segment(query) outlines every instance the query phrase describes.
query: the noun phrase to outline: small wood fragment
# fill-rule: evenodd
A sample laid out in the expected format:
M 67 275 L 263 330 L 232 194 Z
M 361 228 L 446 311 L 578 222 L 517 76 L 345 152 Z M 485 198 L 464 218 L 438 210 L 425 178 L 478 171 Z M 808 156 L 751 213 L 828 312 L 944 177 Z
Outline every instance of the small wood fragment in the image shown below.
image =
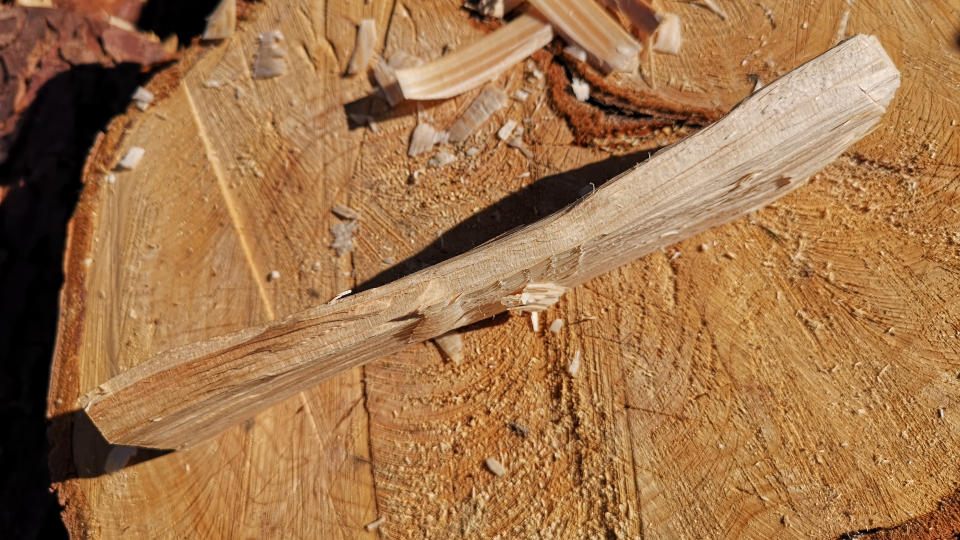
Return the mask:
M 727 20 L 728 16 L 724 10 L 720 8 L 718 4 L 713 0 L 695 0 L 693 3 L 707 9 L 715 14 L 723 20 Z
M 449 141 L 455 143 L 463 142 L 488 120 L 490 116 L 506 105 L 507 99 L 505 92 L 497 87 L 490 86 L 482 90 L 479 94 L 449 129 Z
M 591 89 L 589 83 L 578 77 L 573 77 L 571 81 L 571 90 L 578 101 L 585 102 L 589 100 Z
M 494 79 L 506 70 L 549 43 L 553 37 L 553 31 L 550 25 L 529 14 L 523 14 L 475 42 L 418 67 L 396 70 L 396 79 L 405 99 L 420 100 L 447 99 L 479 87 Z
M 453 331 L 432 339 L 446 358 L 455 364 L 459 364 L 464 358 L 464 346 L 461 332 Z
M 445 150 L 440 151 L 428 160 L 428 166 L 435 168 L 439 168 L 454 162 L 457 160 L 456 156 Z
M 546 282 L 542 283 L 533 283 L 526 285 L 519 294 L 509 295 L 502 298 L 501 304 L 511 311 L 521 311 L 534 312 L 543 311 L 555 305 L 565 293 L 569 290 L 567 287 L 551 282 Z
M 498 460 L 492 457 L 488 457 L 485 461 L 486 466 L 490 472 L 499 477 L 506 475 L 507 470 Z
M 579 371 L 581 364 L 581 356 L 582 354 L 580 349 L 577 349 L 567 367 L 567 371 L 571 376 L 575 376 Z
M 551 322 L 549 329 L 548 327 L 550 333 L 557 334 L 561 331 L 564 323 L 563 319 L 558 318 Z
M 514 119 L 510 119 L 505 122 L 497 132 L 497 136 L 501 141 L 505 141 L 509 139 L 513 133 L 518 124 Z
M 464 7 L 487 17 L 498 18 L 502 18 L 521 4 L 523 0 L 469 0 L 464 3 Z
M 408 150 L 408 156 L 413 157 L 429 151 L 433 147 L 437 140 L 437 131 L 430 123 L 422 122 L 417 125 L 411 134 Z
M 135 106 L 142 111 L 146 111 L 149 106 L 154 100 L 154 94 L 141 86 L 138 86 L 132 96 L 133 101 Z
M 677 55 L 683 42 L 681 20 L 677 15 L 670 13 L 665 14 L 662 22 L 654 34 L 653 51 Z
M 234 35 L 236 24 L 237 11 L 236 0 L 221 0 L 215 9 L 207 18 L 206 26 L 202 35 L 202 40 L 217 40 L 228 39 Z
M 361 218 L 361 214 L 356 210 L 343 204 L 336 204 L 331 207 L 331 212 L 338 217 L 345 220 L 352 220 L 359 221 Z
M 287 67 L 285 58 L 286 56 L 286 50 L 279 44 L 283 39 L 282 33 L 278 30 L 273 30 L 259 35 L 259 47 L 253 68 L 253 79 L 260 79 L 276 77 L 286 72 Z
M 379 518 L 365 526 L 365 531 L 371 532 L 377 529 L 386 521 L 386 517 L 379 517 Z
M 635 39 L 602 7 L 594 1 L 574 0 L 529 0 L 530 4 L 547 19 L 566 40 L 579 46 L 586 51 L 590 62 L 599 70 L 605 74 L 615 71 L 634 71 L 638 65 L 638 54 L 642 48 L 641 44 Z
M 347 75 L 354 75 L 362 72 L 366 72 L 373 56 L 373 51 L 377 38 L 375 21 L 372 19 L 363 19 L 358 27 L 354 49 L 349 61 L 347 71 Z
M 125 154 L 117 164 L 117 168 L 123 170 L 133 170 L 140 162 L 145 154 L 145 149 L 138 146 L 132 146 Z

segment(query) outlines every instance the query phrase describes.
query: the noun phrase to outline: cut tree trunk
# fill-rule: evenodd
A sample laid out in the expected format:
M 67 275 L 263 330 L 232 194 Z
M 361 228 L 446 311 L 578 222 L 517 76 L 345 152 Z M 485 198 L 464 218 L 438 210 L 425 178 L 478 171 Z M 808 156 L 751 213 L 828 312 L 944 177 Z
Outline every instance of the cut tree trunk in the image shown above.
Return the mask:
M 283 317 L 360 286 L 378 285 L 445 259 L 570 203 L 587 183 L 623 171 L 639 157 L 614 158 L 601 146 L 573 146 L 574 137 L 545 101 L 543 83 L 526 81 L 522 64 L 504 74 L 508 95 L 525 86 L 534 94 L 501 110 L 470 143 L 481 152 L 440 168 L 425 168 L 430 155 L 407 158 L 405 144 L 419 113 L 411 104 L 386 114 L 365 77 L 342 78 L 360 18 L 375 18 L 383 56 L 401 49 L 427 59 L 484 35 L 454 3 L 294 2 L 255 6 L 232 41 L 200 48 L 150 83 L 158 101 L 145 114 L 134 110 L 115 121 L 94 149 L 85 174 L 86 187 L 71 226 L 59 334 L 50 392 L 52 463 L 67 525 L 73 536 L 203 536 L 394 537 L 591 536 L 745 538 L 822 536 L 895 524 L 932 510 L 960 479 L 960 339 L 957 334 L 960 257 L 956 86 L 955 6 L 944 0 L 913 5 L 893 0 L 778 3 L 769 14 L 753 3 L 726 3 L 726 21 L 696 4 L 664 2 L 683 19 L 686 38 L 680 55 L 644 63 L 644 76 L 660 90 L 695 89 L 729 107 L 750 93 L 758 77 L 765 84 L 833 46 L 838 34 L 875 33 L 903 74 L 903 85 L 879 128 L 800 190 L 746 218 L 657 252 L 571 291 L 540 319 L 566 321 L 559 333 L 534 333 L 526 316 L 502 317 L 464 332 L 464 361 L 449 364 L 431 343 L 416 345 L 317 385 L 188 450 L 158 455 L 140 450 L 117 472 L 132 450 L 105 445 L 74 405 L 81 394 L 165 350 Z M 282 30 L 289 73 L 256 82 L 248 76 L 260 32 Z M 353 252 L 340 258 L 329 247 L 334 204 L 346 204 L 362 214 Z M 446 128 L 477 93 L 423 106 L 419 115 Z M 491 136 L 506 119 L 525 120 L 530 159 Z M 123 153 L 134 144 L 147 150 L 137 169 L 107 176 Z M 374 117 L 379 129 L 350 128 L 345 111 Z M 484 463 L 494 457 L 507 471 L 496 477 Z M 613 75 L 622 83 L 645 84 L 631 75 Z M 579 350 L 580 370 L 566 369 Z M 363 527 L 382 516 L 377 533 Z

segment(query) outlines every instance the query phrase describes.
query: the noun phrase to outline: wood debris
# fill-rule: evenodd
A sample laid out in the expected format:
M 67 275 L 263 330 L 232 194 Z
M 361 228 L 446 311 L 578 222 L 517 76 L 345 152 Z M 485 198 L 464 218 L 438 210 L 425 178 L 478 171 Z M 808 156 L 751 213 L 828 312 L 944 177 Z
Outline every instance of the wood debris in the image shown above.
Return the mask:
M 361 214 L 356 210 L 343 204 L 336 204 L 331 207 L 331 212 L 338 217 L 345 220 L 352 220 L 359 221 L 361 218 Z
M 539 319 L 539 311 L 531 311 L 530 314 L 531 327 L 533 332 L 539 332 L 540 328 Z
M 373 49 L 377 39 L 376 27 L 374 19 L 362 19 L 358 28 L 354 49 L 349 61 L 347 69 L 347 75 L 354 75 L 362 72 L 366 72 L 373 56 Z
M 582 62 L 587 62 L 588 58 L 587 52 L 582 48 L 577 45 L 571 44 L 564 47 L 563 52 L 578 60 Z
M 365 526 L 365 531 L 371 532 L 377 529 L 386 521 L 386 517 L 379 517 L 379 518 Z
M 676 14 L 668 13 L 663 16 L 663 20 L 654 35 L 653 46 L 654 51 L 671 54 L 678 54 L 683 41 L 681 20 Z
M 513 93 L 512 98 L 521 102 L 525 102 L 528 98 L 530 96 L 530 92 L 524 89 L 518 89 Z
M 449 141 L 455 143 L 463 142 L 488 120 L 492 114 L 496 112 L 506 105 L 507 99 L 505 92 L 497 87 L 487 86 L 474 100 L 454 123 L 449 130 Z
M 351 288 L 346 290 L 342 291 L 336 295 L 329 301 L 327 302 L 328 306 L 329 304 L 333 304 L 339 300 L 349 295 L 353 292 Z
M 139 85 L 132 95 L 132 99 L 136 107 L 142 111 L 146 111 L 149 106 L 153 101 L 155 97 L 153 93 Z
M 836 34 L 834 40 L 834 45 L 844 40 L 846 36 L 847 31 L 847 27 L 849 22 L 851 12 L 849 8 L 846 8 L 841 16 L 838 26 Z
M 440 151 L 428 160 L 428 166 L 435 168 L 439 168 L 454 162 L 456 161 L 457 157 L 445 150 Z
M 641 44 L 628 33 L 603 7 L 592 1 L 588 2 L 581 0 L 529 0 L 532 5 L 542 14 L 567 41 L 577 45 L 586 51 L 590 62 L 599 70 L 605 74 L 615 71 L 634 71 L 638 65 L 638 54 L 642 48 Z
M 132 146 L 126 153 L 117 164 L 117 168 L 123 170 L 132 170 L 138 165 L 145 154 L 145 149 L 137 146 Z
M 579 371 L 581 364 L 581 350 L 577 349 L 567 367 L 567 371 L 571 376 L 575 376 Z
M 464 358 L 464 346 L 462 336 L 458 331 L 453 331 L 434 338 L 433 339 L 434 342 L 446 358 L 455 364 L 459 364 Z
M 532 151 L 525 145 L 522 139 L 518 134 L 506 142 L 508 146 L 518 149 L 527 159 L 532 159 L 533 155 Z
M 528 285 L 518 294 L 510 295 L 503 298 L 501 302 L 508 310 L 529 311 L 527 312 L 543 311 L 556 304 L 568 288 L 558 284 L 550 282 L 544 283 L 532 283 Z
M 506 475 L 507 470 L 498 460 L 492 457 L 488 457 L 485 461 L 486 466 L 490 472 L 499 477 Z
M 374 63 L 373 70 L 373 75 L 385 98 L 391 106 L 395 106 L 403 100 L 403 95 L 396 80 L 396 70 L 420 66 L 424 63 L 419 57 L 409 54 L 402 50 L 398 50 L 386 61 L 382 58 L 378 57 Z
M 417 125 L 414 129 L 411 135 L 408 150 L 408 156 L 413 157 L 429 151 L 440 140 L 444 138 L 431 124 L 423 122 Z
M 259 34 L 259 47 L 256 57 L 253 69 L 253 79 L 259 79 L 270 78 L 285 74 L 287 67 L 285 58 L 286 56 L 286 51 L 279 43 L 284 39 L 282 34 L 279 29 Z
M 414 100 L 447 99 L 479 87 L 494 79 L 506 70 L 546 45 L 553 39 L 553 31 L 550 25 L 531 15 L 522 14 L 505 25 L 464 47 L 418 67 L 396 70 L 396 78 L 404 98 Z
M 215 9 L 207 18 L 206 26 L 202 35 L 202 40 L 220 40 L 232 37 L 235 31 L 237 12 L 236 0 L 221 0 Z
M 563 319 L 558 318 L 558 319 L 553 320 L 548 329 L 550 333 L 557 334 L 560 332 L 562 328 L 564 323 Z
M 573 77 L 571 81 L 571 90 L 578 101 L 585 102 L 589 100 L 590 96 L 590 84 L 578 77 Z
M 513 133 L 518 124 L 515 120 L 509 119 L 511 120 L 507 120 L 497 132 L 497 136 L 501 141 L 505 141 L 509 139 Z
M 274 281 L 278 280 L 280 277 L 280 272 L 276 270 L 272 270 L 267 276 L 267 281 L 271 282 Z
M 468 0 L 464 3 L 464 7 L 487 17 L 498 18 L 502 18 L 521 4 L 523 0 Z
M 352 235 L 359 226 L 358 222 L 354 220 L 336 222 L 330 229 L 333 236 L 333 241 L 330 247 L 336 251 L 337 258 L 344 255 L 353 251 L 354 247 Z

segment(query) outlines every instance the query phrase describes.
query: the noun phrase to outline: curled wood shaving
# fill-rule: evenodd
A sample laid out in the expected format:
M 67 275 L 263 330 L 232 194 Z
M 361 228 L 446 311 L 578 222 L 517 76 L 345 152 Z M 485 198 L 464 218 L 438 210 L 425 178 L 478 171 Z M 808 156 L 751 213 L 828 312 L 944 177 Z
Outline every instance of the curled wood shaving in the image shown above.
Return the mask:
M 360 24 L 357 31 L 355 46 L 348 64 L 347 74 L 352 75 L 366 71 L 373 56 L 373 48 L 377 38 L 375 22 L 373 19 L 363 19 Z
M 236 0 L 222 0 L 207 18 L 206 26 L 202 36 L 202 40 L 216 40 L 231 38 L 235 32 L 237 11 Z
M 507 104 L 507 98 L 505 92 L 497 87 L 487 87 L 481 92 L 454 123 L 449 130 L 449 141 L 455 143 L 463 142 L 482 125 L 487 122 L 491 115 Z
M 605 74 L 615 71 L 634 71 L 638 65 L 637 57 L 642 48 L 641 44 L 635 39 L 595 1 L 573 0 L 528 0 L 553 25 L 557 32 L 570 42 L 579 46 L 587 52 L 589 60 L 598 69 Z
M 404 98 L 414 100 L 447 99 L 476 88 L 494 79 L 503 72 L 550 42 L 554 35 L 550 25 L 537 18 L 527 14 L 523 14 L 479 40 L 451 53 L 418 67 L 396 70 L 396 78 Z
M 260 43 L 253 69 L 253 79 L 259 79 L 275 77 L 281 75 L 286 72 L 286 52 L 280 44 L 283 39 L 282 33 L 278 30 L 273 30 L 259 35 L 259 39 Z

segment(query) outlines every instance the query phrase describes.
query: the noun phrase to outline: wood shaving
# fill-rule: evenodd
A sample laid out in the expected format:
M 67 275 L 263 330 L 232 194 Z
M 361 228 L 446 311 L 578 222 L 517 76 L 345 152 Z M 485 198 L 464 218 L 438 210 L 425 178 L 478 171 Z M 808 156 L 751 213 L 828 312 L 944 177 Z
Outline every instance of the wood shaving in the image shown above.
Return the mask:
M 587 52 L 579 46 L 575 45 L 569 45 L 563 48 L 563 52 L 582 62 L 586 62 L 588 58 Z
M 400 69 L 417 67 L 423 63 L 421 59 L 402 50 L 398 50 L 386 61 L 382 58 L 378 57 L 374 63 L 373 70 L 373 75 L 385 98 L 391 106 L 395 106 L 403 100 L 403 96 L 396 79 L 396 70 Z
M 455 162 L 457 158 L 452 154 L 444 150 L 442 150 L 429 159 L 428 164 L 429 166 L 435 168 L 439 168 L 449 164 Z
M 507 470 L 498 460 L 492 457 L 488 457 L 485 461 L 486 466 L 489 471 L 500 478 L 506 474 Z
M 376 520 L 366 525 L 365 528 L 366 531 L 371 532 L 377 529 L 386 521 L 386 517 L 381 517 Z
M 528 98 L 530 96 L 530 92 L 524 89 L 518 89 L 513 93 L 512 98 L 516 100 L 521 102 L 525 102 Z
M 522 14 L 513 20 L 465 47 L 418 67 L 396 70 L 396 79 L 405 99 L 425 100 L 450 98 L 479 87 L 496 78 L 505 71 L 551 42 L 553 38 L 553 27 L 539 18 L 526 14 Z
M 697 0 L 693 2 L 693 3 L 709 10 L 718 16 L 723 20 L 727 20 L 728 16 L 725 11 L 718 6 L 714 0 Z
M 579 371 L 581 364 L 581 351 L 579 348 L 575 353 L 567 367 L 567 371 L 571 376 L 575 376 Z
M 331 300 L 326 303 L 328 304 L 333 304 L 339 300 L 351 294 L 352 293 L 352 289 L 348 289 L 341 292 L 334 296 Z
M 507 99 L 505 92 L 498 88 L 490 86 L 484 89 L 474 100 L 454 123 L 449 130 L 449 141 L 455 143 L 463 142 L 488 120 L 490 116 L 506 105 Z
M 638 54 L 642 48 L 641 44 L 628 32 L 602 7 L 594 1 L 572 0 L 529 0 L 530 4 L 552 24 L 555 30 L 569 42 L 578 46 L 585 50 L 591 63 L 604 74 L 616 71 L 632 72 L 638 67 Z
M 520 136 L 515 136 L 507 142 L 507 146 L 518 149 L 527 159 L 533 159 L 533 153 L 524 143 Z
M 145 149 L 137 146 L 132 146 L 118 163 L 116 168 L 123 170 L 132 170 L 139 164 L 145 154 Z
M 445 357 L 455 364 L 459 364 L 464 358 L 464 346 L 462 336 L 459 332 L 454 331 L 434 338 L 433 340 Z
M 339 204 L 335 204 L 331 209 L 331 212 L 338 217 L 345 220 L 355 220 L 359 221 L 361 218 L 361 214 L 356 210 L 347 206 Z
M 590 96 L 590 91 L 591 89 L 589 83 L 578 77 L 573 77 L 571 83 L 571 90 L 578 101 L 585 102 L 589 100 Z
M 532 283 L 523 288 L 520 294 L 509 295 L 503 298 L 500 302 L 509 310 L 514 311 L 514 310 L 531 312 L 538 311 L 543 311 L 556 304 L 569 288 L 550 282 L 543 283 Z
M 550 333 L 557 334 L 560 332 L 562 328 L 564 323 L 564 319 L 555 319 L 550 325 L 548 329 Z
M 341 257 L 346 254 L 352 252 L 354 248 L 353 240 L 352 236 L 358 227 L 358 222 L 353 220 L 336 222 L 330 229 L 333 236 L 333 241 L 330 247 L 336 251 L 337 257 Z
M 411 135 L 408 150 L 408 156 L 413 157 L 431 150 L 435 143 L 437 142 L 438 134 L 437 130 L 429 123 L 420 123 L 414 129 Z
M 505 141 L 510 138 L 518 124 L 515 120 L 510 119 L 506 121 L 503 125 L 497 132 L 497 136 L 500 140 Z
M 235 33 L 237 12 L 236 0 L 221 0 L 215 9 L 207 18 L 206 26 L 202 35 L 202 40 L 220 40 L 232 37 Z
M 270 282 L 278 280 L 280 277 L 280 272 L 276 270 L 272 270 L 267 276 L 267 281 L 271 281 Z
M 851 13 L 848 7 L 841 16 L 838 26 L 836 34 L 834 40 L 834 45 L 844 40 L 846 36 L 848 23 L 849 23 L 850 15 Z
M 673 13 L 666 13 L 660 25 L 654 34 L 653 49 L 655 51 L 674 55 L 678 54 L 683 41 L 681 19 Z
M 348 64 L 347 75 L 353 75 L 367 71 L 373 56 L 373 49 L 377 39 L 376 25 L 374 19 L 362 19 L 357 30 L 355 45 L 354 49 Z
M 146 111 L 149 106 L 153 101 L 155 97 L 153 93 L 146 89 L 140 86 L 138 86 L 135 90 L 132 96 L 132 99 L 136 107 L 142 111 Z
M 286 51 L 279 43 L 284 39 L 282 33 L 278 30 L 273 30 L 259 35 L 259 48 L 256 57 L 253 69 L 253 79 L 260 79 L 276 77 L 285 73 L 287 69 L 286 60 Z

